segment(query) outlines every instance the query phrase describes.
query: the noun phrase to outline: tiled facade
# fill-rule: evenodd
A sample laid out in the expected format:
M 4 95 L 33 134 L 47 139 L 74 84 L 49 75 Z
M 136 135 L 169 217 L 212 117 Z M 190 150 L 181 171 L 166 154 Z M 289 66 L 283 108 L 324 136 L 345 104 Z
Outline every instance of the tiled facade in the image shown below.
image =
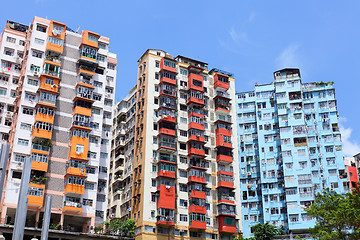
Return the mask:
M 1 58 L 2 66 L 10 66 L 2 70 L 2 74 L 8 77 L 8 93 L 0 101 L 3 106 L 11 105 L 13 100 L 9 92 L 12 88 L 16 89 L 9 140 L 11 146 L 8 173 L 5 182 L 5 197 L 2 201 L 1 223 L 13 223 L 17 201 L 23 161 L 27 157 L 32 158 L 32 168 L 28 200 L 27 226 L 38 226 L 44 210 L 44 197 L 52 194 L 52 224 L 60 223 L 64 230 L 89 232 L 96 224 L 105 221 L 107 205 L 108 173 L 111 148 L 113 99 L 114 99 L 117 60 L 115 55 L 109 52 L 109 39 L 98 34 L 84 30 L 77 34 L 61 22 L 36 17 L 28 28 L 20 24 L 9 22 L 4 29 L 1 41 Z M 13 56 L 10 56 L 5 48 L 13 52 Z M 9 36 L 16 40 L 6 41 Z
M 332 83 L 302 83 L 298 69 L 284 69 L 274 73 L 275 82 L 268 84 L 256 85 L 254 91 L 236 94 L 238 123 L 241 194 L 242 208 L 242 218 L 244 237 L 251 237 L 251 227 L 259 222 L 269 222 L 278 226 L 284 226 L 294 233 L 301 233 L 310 227 L 314 226 L 315 222 L 311 217 L 307 216 L 305 210 L 314 200 L 315 194 L 325 188 L 329 188 L 339 193 L 344 193 L 348 191 L 346 180 L 341 138 L 338 125 L 338 115 L 335 97 L 335 90 Z
M 114 129 L 112 161 L 110 193 L 109 218 L 129 216 L 136 221 L 135 239 L 189 239 L 195 237 L 206 239 L 228 239 L 242 231 L 239 226 L 240 210 L 240 197 L 239 190 L 238 153 L 235 149 L 237 145 L 237 135 L 235 109 L 235 82 L 231 74 L 215 69 L 208 71 L 206 63 L 179 56 L 175 58 L 161 50 L 148 49 L 139 59 L 137 85 L 123 101 L 117 105 L 114 116 Z M 127 201 L 129 189 L 131 193 L 131 200 Z M 133 167 L 132 176 L 128 173 Z

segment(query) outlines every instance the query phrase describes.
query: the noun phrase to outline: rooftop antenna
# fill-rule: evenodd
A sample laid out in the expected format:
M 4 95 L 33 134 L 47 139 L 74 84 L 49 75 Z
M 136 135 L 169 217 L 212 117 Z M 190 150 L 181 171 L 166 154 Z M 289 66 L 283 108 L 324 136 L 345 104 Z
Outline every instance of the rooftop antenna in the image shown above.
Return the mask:
M 80 29 L 80 25 L 76 31 L 76 33 L 78 33 Z

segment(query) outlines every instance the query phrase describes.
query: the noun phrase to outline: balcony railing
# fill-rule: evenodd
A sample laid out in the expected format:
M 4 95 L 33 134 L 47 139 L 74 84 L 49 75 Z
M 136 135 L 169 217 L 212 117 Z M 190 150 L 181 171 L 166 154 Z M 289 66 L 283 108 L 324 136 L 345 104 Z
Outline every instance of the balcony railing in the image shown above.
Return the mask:
M 46 146 L 44 146 L 37 144 L 33 144 L 32 147 L 32 149 L 37 150 L 39 150 L 49 152 L 50 151 L 50 147 Z
M 216 91 L 215 96 L 215 97 L 220 96 L 218 97 L 231 98 L 229 93 L 218 91 Z
M 176 144 L 174 143 L 163 142 L 159 142 L 159 146 L 162 147 L 176 148 Z
M 219 198 L 219 200 L 224 200 L 235 201 L 235 198 L 233 196 L 225 195 L 220 195 Z
M 219 216 L 221 214 L 232 215 L 236 215 L 235 210 L 225 209 L 219 209 L 218 212 Z
M 157 221 L 173 222 L 174 222 L 175 218 L 172 216 L 157 216 Z
M 49 75 L 57 77 L 59 77 L 59 72 L 47 70 L 45 69 L 43 73 Z
M 68 201 L 64 201 L 64 206 L 73 207 L 81 208 L 82 206 L 82 204 L 80 203 Z

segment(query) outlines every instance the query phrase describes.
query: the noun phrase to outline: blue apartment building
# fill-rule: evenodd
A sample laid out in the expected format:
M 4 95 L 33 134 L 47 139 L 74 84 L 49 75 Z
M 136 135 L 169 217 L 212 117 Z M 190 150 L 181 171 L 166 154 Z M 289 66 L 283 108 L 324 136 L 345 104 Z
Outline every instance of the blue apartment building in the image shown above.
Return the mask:
M 299 69 L 283 69 L 274 73 L 274 82 L 268 84 L 256 85 L 254 91 L 237 93 L 236 99 L 237 103 L 239 156 L 242 206 L 242 221 L 244 237 L 252 237 L 252 225 L 268 222 L 277 226 L 283 226 L 294 234 L 306 233 L 308 228 L 314 226 L 315 220 L 308 216 L 305 211 L 314 201 L 316 193 L 328 188 L 342 194 L 348 191 L 345 174 L 341 137 L 338 124 L 338 116 L 333 83 L 302 83 Z

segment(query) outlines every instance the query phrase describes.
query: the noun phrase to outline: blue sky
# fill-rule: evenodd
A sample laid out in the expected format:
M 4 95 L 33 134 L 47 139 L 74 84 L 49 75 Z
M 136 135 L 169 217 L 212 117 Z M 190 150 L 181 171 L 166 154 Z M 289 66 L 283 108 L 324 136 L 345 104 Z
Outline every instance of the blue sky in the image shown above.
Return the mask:
M 207 62 L 210 68 L 215 67 L 233 72 L 236 78 L 236 88 L 238 92 L 252 90 L 255 82 L 262 83 L 273 81 L 272 72 L 284 67 L 300 67 L 303 82 L 322 81 L 334 81 L 342 129 L 345 154 L 350 155 L 360 151 L 360 130 L 358 126 L 360 97 L 358 93 L 360 86 L 359 75 L 356 70 L 360 65 L 360 33 L 358 29 L 360 21 L 360 1 L 315 1 L 311 0 L 293 1 L 268 0 L 258 1 L 243 0 L 239 1 L 168 1 L 110 1 L 74 0 L 70 1 L 36 0 L 16 1 L 16 4 L 2 4 L 2 12 L 0 16 L 0 23 L 3 27 L 7 19 L 29 24 L 35 15 L 63 22 L 74 30 L 78 28 L 90 30 L 111 38 L 110 50 L 118 55 L 118 70 L 116 96 L 120 98 L 124 97 L 136 81 L 137 60 L 147 48 L 162 49 L 175 56 L 179 54 Z

